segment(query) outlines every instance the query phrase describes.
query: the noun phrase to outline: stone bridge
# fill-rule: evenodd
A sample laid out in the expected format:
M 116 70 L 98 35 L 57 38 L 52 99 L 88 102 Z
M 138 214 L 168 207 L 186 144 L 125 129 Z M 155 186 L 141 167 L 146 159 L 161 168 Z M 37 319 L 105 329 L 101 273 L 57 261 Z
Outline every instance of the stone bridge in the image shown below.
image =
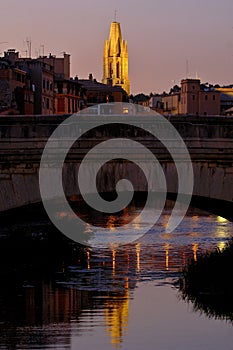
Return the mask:
M 169 117 L 170 121 L 180 134 L 187 145 L 193 163 L 194 177 L 193 205 L 233 220 L 233 117 L 182 116 L 184 117 Z M 67 115 L 61 116 L 0 116 L 0 212 L 20 207 L 41 201 L 39 186 L 39 168 L 41 156 L 45 145 L 49 137 L 58 125 L 68 117 Z M 177 190 L 177 176 L 175 166 L 168 152 L 158 140 L 139 129 L 135 130 L 131 127 L 123 127 L 117 133 L 115 126 L 109 129 L 101 128 L 89 133 L 74 144 L 66 159 L 63 169 L 63 183 L 66 195 L 70 197 L 79 195 L 79 190 L 77 186 L 77 173 L 78 167 L 84 155 L 96 144 L 111 137 L 128 137 L 143 144 L 154 153 L 161 164 L 166 177 L 169 196 L 175 198 Z M 112 192 L 115 187 L 114 173 L 123 178 L 126 174 L 122 161 L 111 161 L 101 170 L 98 182 L 98 188 L 100 192 Z M 145 178 L 141 181 L 136 181 L 136 191 L 146 191 Z M 131 178 L 137 176 L 132 169 Z M 126 173 L 129 174 L 131 163 Z

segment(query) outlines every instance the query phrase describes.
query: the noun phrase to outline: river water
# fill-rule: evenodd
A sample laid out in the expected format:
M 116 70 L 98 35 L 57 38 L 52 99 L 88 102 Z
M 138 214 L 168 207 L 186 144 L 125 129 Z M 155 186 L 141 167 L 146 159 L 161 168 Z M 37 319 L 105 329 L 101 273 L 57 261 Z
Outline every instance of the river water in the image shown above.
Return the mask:
M 18 224 L 7 223 L 1 226 L 1 239 L 2 245 L 0 271 L 1 280 L 0 291 L 0 349 L 48 349 L 109 350 L 114 349 L 137 350 L 148 349 L 169 350 L 191 350 L 198 349 L 227 350 L 232 349 L 233 333 L 232 324 L 226 320 L 215 319 L 199 310 L 194 311 L 192 304 L 183 300 L 176 283 L 182 268 L 191 258 L 196 259 L 201 252 L 216 248 L 223 249 L 227 240 L 232 234 L 233 224 L 222 218 L 192 208 L 174 233 L 169 234 L 157 229 L 163 227 L 170 213 L 168 209 L 164 212 L 158 224 L 145 236 L 137 241 L 121 248 L 103 249 L 79 249 L 73 246 L 68 249 L 64 248 L 65 252 L 54 243 L 45 244 L 45 232 L 51 226 L 43 219 L 21 219 Z M 104 223 L 114 232 L 114 219 Z M 26 237 L 24 241 L 19 238 L 22 232 Z M 101 224 L 102 218 L 98 216 L 97 223 Z M 123 218 L 129 213 L 123 213 Z

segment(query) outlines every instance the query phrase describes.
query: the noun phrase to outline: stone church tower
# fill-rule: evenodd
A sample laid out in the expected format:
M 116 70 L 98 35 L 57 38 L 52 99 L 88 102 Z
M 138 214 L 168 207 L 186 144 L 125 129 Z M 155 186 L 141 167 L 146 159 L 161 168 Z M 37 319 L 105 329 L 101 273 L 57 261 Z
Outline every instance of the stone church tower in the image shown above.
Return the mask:
M 128 52 L 127 43 L 122 37 L 120 23 L 115 21 L 111 23 L 109 39 L 105 41 L 103 57 L 103 76 L 102 83 L 107 84 L 114 86 L 120 86 L 126 91 L 129 96 L 130 92 L 130 82 L 128 78 Z

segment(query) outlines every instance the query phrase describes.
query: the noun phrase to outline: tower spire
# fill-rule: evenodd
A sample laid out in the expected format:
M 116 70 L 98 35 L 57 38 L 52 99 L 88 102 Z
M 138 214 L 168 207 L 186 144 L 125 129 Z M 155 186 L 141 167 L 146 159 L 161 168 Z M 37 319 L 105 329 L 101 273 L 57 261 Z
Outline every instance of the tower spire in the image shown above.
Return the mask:
M 103 77 L 102 82 L 105 84 L 109 84 L 113 86 L 117 86 L 122 87 L 126 91 L 129 96 L 130 92 L 130 82 L 128 76 L 128 52 L 127 43 L 122 37 L 120 23 L 116 21 L 116 10 L 115 12 L 115 21 L 111 23 L 109 39 L 105 41 L 103 57 Z
M 114 21 L 117 22 L 117 9 L 115 9 L 114 16 Z

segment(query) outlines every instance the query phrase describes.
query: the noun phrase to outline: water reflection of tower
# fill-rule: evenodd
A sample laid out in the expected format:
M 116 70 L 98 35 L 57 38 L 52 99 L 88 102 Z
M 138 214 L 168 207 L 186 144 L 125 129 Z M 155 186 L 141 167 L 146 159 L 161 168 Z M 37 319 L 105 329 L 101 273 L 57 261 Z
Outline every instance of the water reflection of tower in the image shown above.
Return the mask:
M 122 268 L 122 262 L 125 269 L 125 276 L 121 282 L 122 292 L 117 296 L 113 296 L 108 298 L 105 303 L 105 319 L 106 329 L 109 334 L 111 338 L 111 344 L 116 348 L 120 348 L 124 334 L 125 334 L 128 328 L 129 316 L 129 308 L 130 294 L 129 287 L 132 283 L 127 276 L 131 271 L 132 274 L 132 266 L 138 273 L 140 270 L 140 245 L 139 243 L 135 245 L 135 254 L 137 258 L 133 257 L 133 267 L 130 263 L 130 252 L 132 255 L 132 247 L 128 248 L 122 253 L 117 255 L 117 252 L 114 248 L 112 251 L 112 277 L 114 281 L 117 277 L 118 270 Z
M 111 343 L 114 347 L 119 348 L 124 334 L 128 330 L 129 310 L 129 290 L 126 290 L 125 294 L 121 297 L 117 296 L 108 299 L 105 304 L 105 312 L 104 310 L 105 318 L 106 330 L 110 335 L 111 339 Z

